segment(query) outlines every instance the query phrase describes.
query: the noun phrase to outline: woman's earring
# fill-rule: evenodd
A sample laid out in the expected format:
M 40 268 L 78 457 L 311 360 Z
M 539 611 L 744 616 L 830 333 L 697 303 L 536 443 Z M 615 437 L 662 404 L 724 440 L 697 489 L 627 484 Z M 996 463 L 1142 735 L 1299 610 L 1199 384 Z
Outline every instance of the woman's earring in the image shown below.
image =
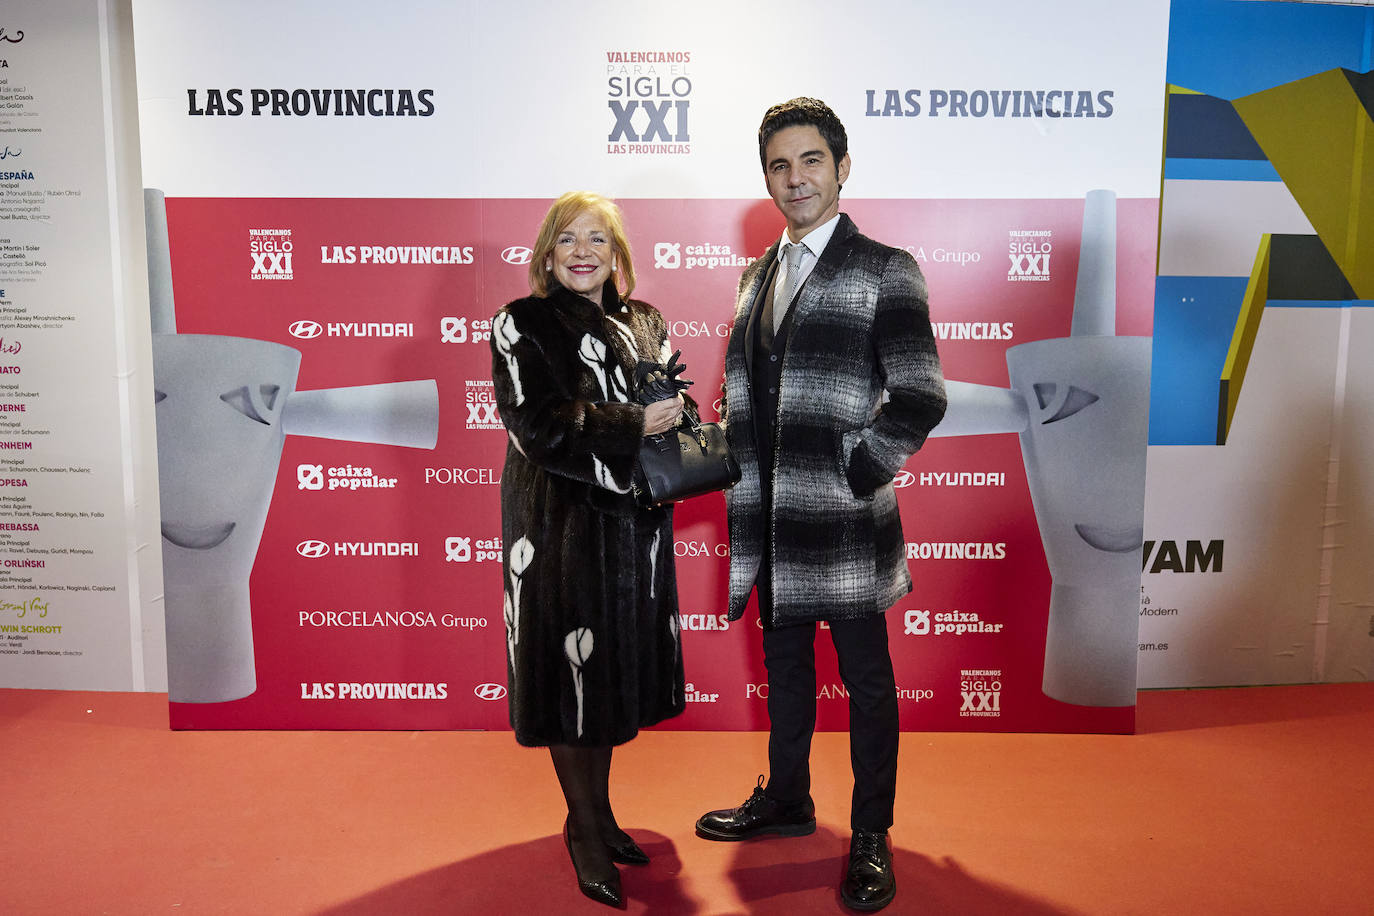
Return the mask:
M 611 268 L 612 272 L 617 272 L 618 268 L 616 261 L 613 260 L 612 266 Z

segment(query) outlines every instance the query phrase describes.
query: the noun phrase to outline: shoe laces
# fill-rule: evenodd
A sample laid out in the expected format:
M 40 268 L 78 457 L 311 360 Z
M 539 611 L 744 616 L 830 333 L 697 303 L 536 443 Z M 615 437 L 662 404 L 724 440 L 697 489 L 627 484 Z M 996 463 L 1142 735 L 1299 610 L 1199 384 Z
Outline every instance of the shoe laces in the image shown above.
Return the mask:
M 760 775 L 757 784 L 749 798 L 741 805 L 739 810 L 743 813 L 749 813 L 768 802 L 763 790 L 764 782 L 764 776 Z
M 885 834 L 862 831 L 856 831 L 853 836 L 851 847 L 851 858 L 857 857 L 881 863 L 885 857 L 886 847 Z

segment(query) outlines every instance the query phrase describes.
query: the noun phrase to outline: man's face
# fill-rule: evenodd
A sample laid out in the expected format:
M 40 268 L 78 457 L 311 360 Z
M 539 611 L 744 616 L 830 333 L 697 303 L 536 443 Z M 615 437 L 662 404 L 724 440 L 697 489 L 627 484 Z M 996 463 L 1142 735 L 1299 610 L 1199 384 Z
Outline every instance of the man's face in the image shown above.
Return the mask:
M 814 125 L 800 125 L 781 129 L 769 139 L 765 148 L 765 176 L 768 193 L 787 221 L 789 235 L 794 242 L 838 214 L 840 186 L 847 180 L 850 164 L 848 153 L 836 164 L 823 137 Z

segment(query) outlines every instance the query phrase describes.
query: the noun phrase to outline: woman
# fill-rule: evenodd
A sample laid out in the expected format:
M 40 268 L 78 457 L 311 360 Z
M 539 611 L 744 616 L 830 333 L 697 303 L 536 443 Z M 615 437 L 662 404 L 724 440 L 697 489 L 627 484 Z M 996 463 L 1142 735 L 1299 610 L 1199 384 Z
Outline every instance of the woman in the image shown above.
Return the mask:
M 664 317 L 649 304 L 629 298 L 636 279 L 619 211 L 612 201 L 587 192 L 570 192 L 557 199 L 542 221 L 529 269 L 531 294 L 498 310 L 492 332 L 494 391 L 510 441 L 501 482 L 510 716 L 516 739 L 525 746 L 548 746 L 569 809 L 563 835 L 583 894 L 614 907 L 624 905 L 616 863 L 646 864 L 649 859 L 617 823 L 607 795 L 612 748 L 633 738 L 638 730 L 684 710 L 683 666 L 679 637 L 671 510 L 639 507 L 631 491 L 635 457 L 643 437 L 670 429 L 679 422 L 685 405 L 680 395 L 640 406 L 634 381 L 641 363 L 664 364 L 668 347 Z

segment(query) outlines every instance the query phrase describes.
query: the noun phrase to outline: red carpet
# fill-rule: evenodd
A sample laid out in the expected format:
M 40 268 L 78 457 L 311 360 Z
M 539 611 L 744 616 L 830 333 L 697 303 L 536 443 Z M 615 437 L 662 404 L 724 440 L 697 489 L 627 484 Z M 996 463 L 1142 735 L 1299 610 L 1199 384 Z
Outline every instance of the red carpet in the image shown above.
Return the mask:
M 546 752 L 518 748 L 506 732 L 169 732 L 165 695 L 0 690 L 0 834 L 5 838 L 0 911 L 7 914 L 547 914 L 612 912 L 579 896 L 560 836 L 563 808 Z M 892 832 L 899 891 L 887 914 L 1365 914 L 1374 912 L 1374 790 L 1374 684 L 1141 693 L 1137 736 L 909 734 L 903 737 L 897 822 Z M 716 845 L 694 837 L 691 824 L 703 810 L 742 802 L 764 766 L 766 737 L 758 733 L 649 732 L 616 752 L 612 781 L 618 816 L 654 859 L 648 868 L 621 868 L 631 914 L 800 914 L 844 912 L 836 889 L 847 847 L 848 761 L 844 734 L 818 734 L 812 761 L 820 829 L 809 838 Z

